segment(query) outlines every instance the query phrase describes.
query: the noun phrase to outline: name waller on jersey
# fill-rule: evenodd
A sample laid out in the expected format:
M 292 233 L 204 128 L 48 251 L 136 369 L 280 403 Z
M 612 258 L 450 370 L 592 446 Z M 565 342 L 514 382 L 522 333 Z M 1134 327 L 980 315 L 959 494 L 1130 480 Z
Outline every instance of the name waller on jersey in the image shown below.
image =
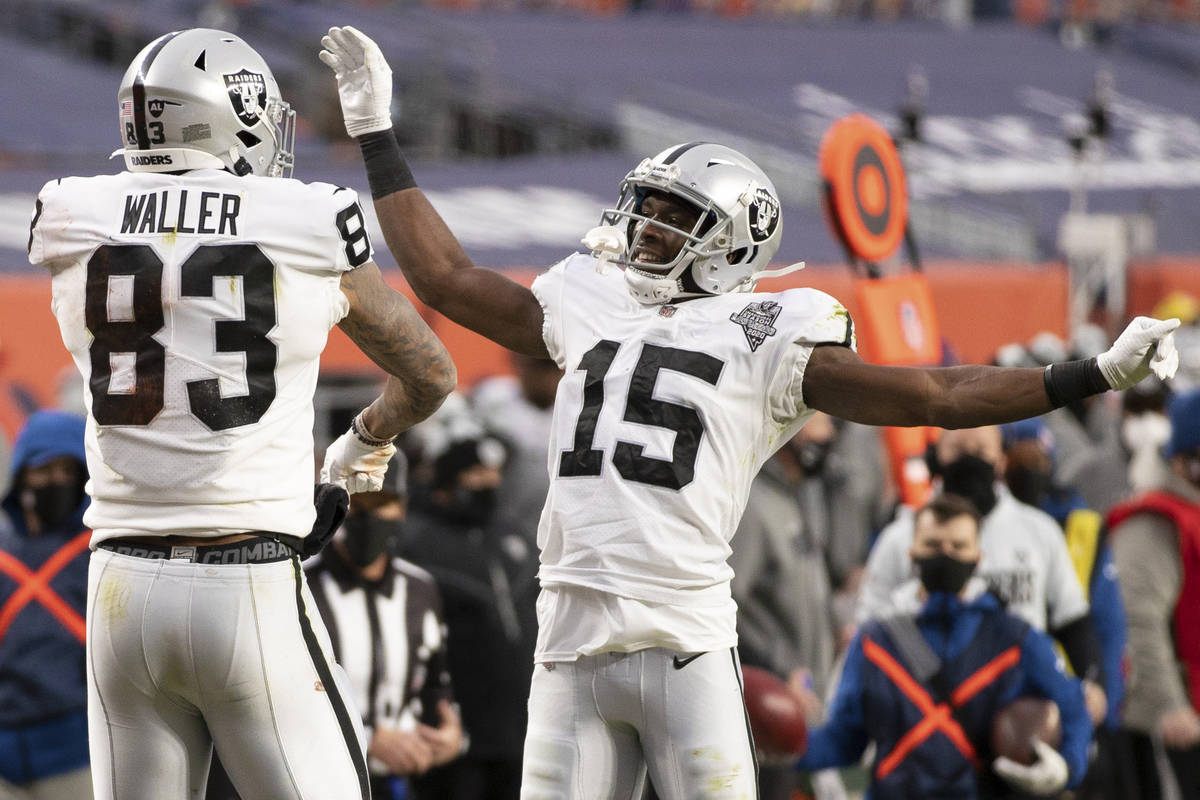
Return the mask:
M 183 189 L 126 196 L 121 229 L 122 234 L 164 233 L 238 235 L 237 222 L 241 200 L 239 195 L 206 191 L 198 192 Z

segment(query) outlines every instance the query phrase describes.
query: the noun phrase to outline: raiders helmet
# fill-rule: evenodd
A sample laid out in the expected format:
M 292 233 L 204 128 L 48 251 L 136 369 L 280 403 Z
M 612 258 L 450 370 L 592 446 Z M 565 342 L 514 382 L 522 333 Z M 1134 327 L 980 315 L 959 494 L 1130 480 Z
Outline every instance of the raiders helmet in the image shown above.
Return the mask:
M 671 147 L 637 165 L 622 181 L 617 207 L 604 210 L 602 225 L 618 229 L 624 237 L 622 252 L 608 260 L 623 267 L 625 278 L 634 297 L 644 304 L 658 304 L 693 296 L 751 291 L 780 246 L 782 229 L 780 201 L 771 180 L 749 158 L 731 148 L 711 143 L 693 142 Z M 691 231 L 676 229 L 642 215 L 642 202 L 648 191 L 663 191 L 684 200 L 699 210 L 699 219 Z M 637 261 L 638 244 L 647 227 L 653 225 L 687 237 L 679 253 L 668 264 Z M 690 269 L 690 281 L 685 280 L 685 272 Z
M 126 165 L 128 170 L 158 172 L 202 168 L 227 169 L 239 175 L 291 176 L 295 113 L 282 99 L 274 75 L 260 55 L 236 35 L 212 29 L 192 29 L 165 34 L 147 45 L 134 59 L 122 79 L 118 96 L 120 128 Z

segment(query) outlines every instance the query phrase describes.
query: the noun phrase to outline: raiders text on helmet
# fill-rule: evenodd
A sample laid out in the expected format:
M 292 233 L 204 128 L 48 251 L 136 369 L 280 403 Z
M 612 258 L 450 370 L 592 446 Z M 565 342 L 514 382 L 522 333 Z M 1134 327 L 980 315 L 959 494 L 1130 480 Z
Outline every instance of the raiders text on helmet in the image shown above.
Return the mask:
M 621 234 L 621 252 L 614 256 L 610 249 L 603 254 L 605 261 L 621 265 L 632 294 L 643 304 L 658 304 L 681 298 L 711 294 L 752 291 L 778 249 L 782 235 L 781 206 L 775 189 L 769 178 L 749 158 L 728 147 L 711 143 L 693 142 L 674 146 L 642 162 L 623 179 L 618 205 L 603 212 L 602 225 Z M 700 217 L 691 231 L 679 230 L 644 216 L 641 207 L 647 191 L 667 192 L 697 208 Z M 636 255 L 640 239 L 650 225 L 686 237 L 683 246 L 674 259 L 664 264 L 638 261 Z M 794 265 L 771 273 L 780 274 L 800 267 Z M 688 269 L 693 286 L 685 278 Z
M 263 58 L 241 39 L 229 33 L 210 29 L 192 29 L 167 34 L 151 42 L 137 55 L 124 75 L 118 94 L 120 127 L 127 170 L 136 171 L 167 171 L 202 168 L 228 169 L 236 173 L 290 177 L 295 114 L 282 99 L 275 79 Z

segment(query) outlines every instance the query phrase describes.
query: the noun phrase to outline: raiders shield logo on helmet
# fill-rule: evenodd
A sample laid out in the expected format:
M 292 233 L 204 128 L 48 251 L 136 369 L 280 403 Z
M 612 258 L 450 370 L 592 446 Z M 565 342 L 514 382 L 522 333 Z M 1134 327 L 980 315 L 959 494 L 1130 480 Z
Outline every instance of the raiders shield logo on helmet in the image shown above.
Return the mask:
M 780 217 L 780 208 L 778 202 L 766 188 L 760 188 L 756 190 L 754 198 L 748 210 L 749 220 L 749 229 L 752 240 L 756 242 L 763 242 L 770 238 L 778 226 Z
M 252 126 L 258 122 L 260 113 L 266 108 L 266 85 L 263 75 L 243 69 L 236 73 L 223 75 L 233 108 L 239 119 L 246 126 Z

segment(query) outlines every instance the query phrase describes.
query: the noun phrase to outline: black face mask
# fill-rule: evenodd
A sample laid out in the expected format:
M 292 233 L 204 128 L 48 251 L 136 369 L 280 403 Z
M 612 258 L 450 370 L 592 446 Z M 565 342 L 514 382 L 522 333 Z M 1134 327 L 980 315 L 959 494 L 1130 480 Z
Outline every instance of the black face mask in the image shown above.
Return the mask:
M 997 501 L 994 484 L 996 477 L 993 464 L 975 455 L 964 455 L 941 467 L 942 485 L 945 492 L 961 496 L 971 501 L 982 516 L 988 514 L 995 506 Z
M 796 447 L 796 456 L 800 466 L 805 475 L 809 477 L 821 474 L 831 447 L 831 442 L 822 442 L 808 441 Z
M 943 553 L 914 560 L 920 581 L 928 593 L 943 592 L 955 595 L 959 593 L 976 568 L 978 561 L 961 561 Z
M 74 516 L 82 501 L 84 494 L 82 484 L 76 483 L 67 484 L 59 483 L 52 483 L 38 488 L 26 488 L 24 491 L 32 495 L 32 512 L 37 518 L 43 531 L 49 531 L 57 529 L 66 523 Z
M 344 545 L 348 556 L 352 563 L 359 567 L 365 567 L 374 562 L 379 555 L 390 552 L 391 545 L 400 533 L 401 525 L 400 521 L 381 519 L 368 513 L 360 513 L 349 514 L 343 523 L 345 534 Z
M 481 526 L 487 523 L 492 516 L 497 504 L 496 490 L 492 488 L 473 490 L 459 486 L 455 488 L 449 504 L 445 510 L 448 516 L 457 521 L 472 525 Z
M 1044 472 L 1026 467 L 1014 467 L 1006 470 L 1005 480 L 1011 493 L 1018 501 L 1038 507 L 1050 489 L 1050 476 Z

